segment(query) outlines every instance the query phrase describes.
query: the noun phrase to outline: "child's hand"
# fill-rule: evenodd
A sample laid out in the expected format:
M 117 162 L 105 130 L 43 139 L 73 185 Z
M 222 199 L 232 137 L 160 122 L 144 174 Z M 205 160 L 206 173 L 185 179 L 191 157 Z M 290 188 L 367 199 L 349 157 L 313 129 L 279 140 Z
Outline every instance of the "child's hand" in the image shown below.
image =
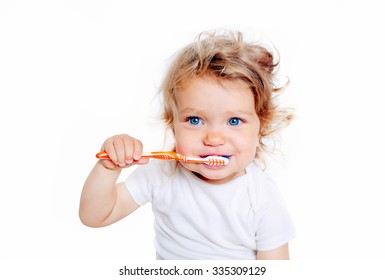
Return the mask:
M 127 167 L 131 166 L 135 164 L 147 164 L 150 160 L 147 158 L 141 158 L 142 152 L 143 147 L 141 141 L 125 134 L 120 135 L 116 135 L 112 137 L 107 139 L 103 144 L 101 150 L 106 151 L 110 159 L 108 160 L 101 160 L 101 162 L 105 168 L 113 170 L 120 168 Z

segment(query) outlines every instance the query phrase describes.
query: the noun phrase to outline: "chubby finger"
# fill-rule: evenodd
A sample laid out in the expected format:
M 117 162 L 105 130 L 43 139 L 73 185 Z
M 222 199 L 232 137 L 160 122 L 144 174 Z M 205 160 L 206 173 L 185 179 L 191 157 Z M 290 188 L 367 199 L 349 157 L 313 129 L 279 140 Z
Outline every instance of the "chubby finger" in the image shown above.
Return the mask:
M 133 160 L 137 161 L 141 158 L 143 151 L 143 146 L 141 141 L 136 139 L 134 139 L 133 156 Z
M 116 155 L 116 161 L 115 163 L 119 165 L 121 167 L 125 166 L 125 146 L 124 141 L 121 137 L 117 137 L 117 138 L 114 142 L 114 147 Z
M 105 151 L 106 152 L 108 156 L 110 161 L 111 161 L 115 164 L 117 164 L 117 156 L 115 150 L 114 143 L 113 145 L 113 140 L 110 138 L 106 140 L 102 146 L 101 151 Z
M 135 164 L 142 165 L 148 164 L 150 159 L 148 158 L 140 158 L 139 160 L 135 161 Z
M 132 164 L 133 160 L 133 144 L 134 146 L 133 140 L 131 137 L 127 137 L 123 139 L 124 147 L 125 151 L 124 158 L 124 163 L 128 164 Z

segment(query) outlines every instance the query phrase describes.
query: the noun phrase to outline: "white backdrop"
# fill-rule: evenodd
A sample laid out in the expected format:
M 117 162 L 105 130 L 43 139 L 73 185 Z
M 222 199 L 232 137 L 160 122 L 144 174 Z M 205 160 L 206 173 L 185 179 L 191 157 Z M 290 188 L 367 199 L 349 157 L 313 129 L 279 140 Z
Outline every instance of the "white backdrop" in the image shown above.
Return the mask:
M 164 137 L 156 95 L 167 61 L 174 52 L 193 40 L 199 32 L 219 28 L 237 29 L 244 32 L 246 39 L 256 39 L 262 32 L 274 43 L 281 56 L 280 74 L 290 76 L 291 84 L 282 96 L 284 104 L 296 108 L 296 119 L 281 135 L 280 154 L 269 158 L 267 170 L 280 186 L 297 228 L 297 237 L 291 244 L 291 258 L 295 260 L 357 260 L 384 259 L 385 214 L 383 165 L 384 151 L 384 90 L 382 86 L 385 43 L 381 26 L 385 24 L 381 10 L 375 1 L 300 1 L 224 1 L 168 1 L 42 1 L 0 1 L 0 81 L 1 163 L 0 213 L 1 217 L 0 260 L 49 259 L 53 260 L 154 259 L 151 205 L 144 206 L 132 215 L 116 224 L 102 229 L 90 229 L 80 223 L 77 212 L 82 185 L 95 162 L 94 155 L 107 137 L 119 133 L 128 133 L 142 140 L 147 151 L 162 149 Z M 125 170 L 123 178 L 131 171 Z

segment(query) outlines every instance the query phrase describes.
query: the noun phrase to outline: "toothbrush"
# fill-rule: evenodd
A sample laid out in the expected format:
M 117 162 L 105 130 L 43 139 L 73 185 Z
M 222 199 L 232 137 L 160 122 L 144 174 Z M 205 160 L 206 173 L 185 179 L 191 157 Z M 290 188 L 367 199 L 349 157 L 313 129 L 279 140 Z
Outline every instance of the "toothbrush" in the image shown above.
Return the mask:
M 152 158 L 164 160 L 173 160 L 180 161 L 188 163 L 201 163 L 212 166 L 223 166 L 228 164 L 229 163 L 229 159 L 225 157 L 219 156 L 208 156 L 204 158 L 199 158 L 186 156 L 175 152 L 173 151 L 169 151 L 165 152 L 153 152 L 146 154 L 142 154 L 142 158 Z M 96 157 L 99 159 L 110 159 L 108 155 L 105 151 L 103 151 L 98 153 L 97 152 Z

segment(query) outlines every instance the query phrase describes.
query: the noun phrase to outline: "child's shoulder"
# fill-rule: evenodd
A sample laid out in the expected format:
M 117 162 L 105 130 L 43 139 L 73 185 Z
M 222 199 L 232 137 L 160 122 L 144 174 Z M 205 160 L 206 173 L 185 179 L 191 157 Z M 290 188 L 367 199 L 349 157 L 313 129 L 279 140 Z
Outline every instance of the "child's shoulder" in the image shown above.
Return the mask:
M 277 186 L 275 182 L 266 171 L 265 171 L 260 163 L 256 161 L 254 161 L 247 167 L 246 171 L 250 180 L 252 180 L 254 186 L 260 189 L 268 189 L 277 188 Z
M 255 213 L 259 212 L 263 208 L 269 207 L 272 205 L 279 205 L 282 203 L 282 199 L 278 185 L 275 182 L 265 170 L 261 166 L 256 163 L 253 163 L 248 166 L 248 171 L 249 189 L 251 200 L 251 204 L 253 209 L 255 209 Z
M 249 173 L 262 177 L 262 178 L 271 179 L 270 177 L 265 170 L 263 166 L 259 161 L 255 160 L 253 160 L 249 165 L 246 170 Z

